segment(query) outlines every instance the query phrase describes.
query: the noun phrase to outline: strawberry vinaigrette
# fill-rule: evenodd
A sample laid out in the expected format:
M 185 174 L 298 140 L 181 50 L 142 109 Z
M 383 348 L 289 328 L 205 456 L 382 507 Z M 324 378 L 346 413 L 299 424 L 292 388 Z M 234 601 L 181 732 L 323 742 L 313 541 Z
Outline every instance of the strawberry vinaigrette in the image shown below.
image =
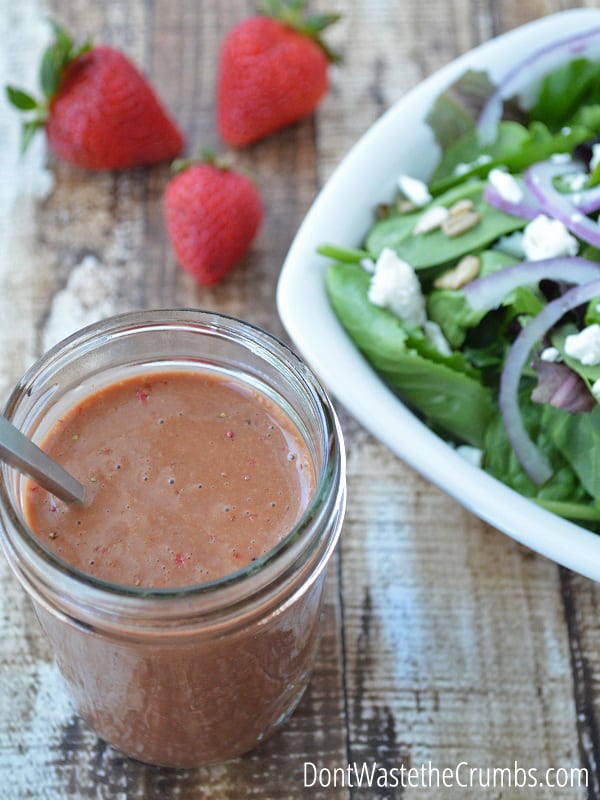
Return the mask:
M 104 320 L 73 335 L 35 363 L 10 396 L 5 415 L 81 480 L 87 493 L 83 504 L 64 505 L 6 463 L 0 471 L 0 543 L 12 567 L 31 599 L 79 714 L 106 742 L 142 762 L 171 767 L 191 767 L 231 759 L 256 747 L 281 726 L 296 707 L 308 683 L 318 645 L 325 572 L 339 536 L 345 508 L 344 448 L 334 409 L 315 377 L 294 353 L 263 330 L 236 319 L 192 308 L 129 313 Z
M 314 490 L 315 478 L 310 456 L 302 437 L 278 405 L 245 383 L 203 371 L 171 371 L 143 375 L 118 381 L 86 397 L 56 422 L 43 443 L 44 449 L 82 482 L 87 495 L 84 505 L 63 504 L 32 481 L 26 492 L 26 516 L 31 527 L 41 540 L 68 563 L 108 582 L 152 588 L 176 587 L 208 581 L 239 570 L 271 550 L 298 521 Z

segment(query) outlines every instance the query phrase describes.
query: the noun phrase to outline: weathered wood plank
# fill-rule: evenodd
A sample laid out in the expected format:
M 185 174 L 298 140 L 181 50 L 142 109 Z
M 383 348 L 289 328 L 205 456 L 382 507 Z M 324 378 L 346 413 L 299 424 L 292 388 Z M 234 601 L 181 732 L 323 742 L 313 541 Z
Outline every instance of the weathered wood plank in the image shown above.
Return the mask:
M 342 589 L 348 687 L 351 761 L 376 760 L 384 766 L 433 764 L 441 770 L 467 760 L 472 767 L 511 767 L 515 763 L 539 769 L 580 766 L 570 660 L 556 567 L 489 528 L 417 476 L 367 437 L 353 444 L 350 467 L 352 504 L 342 545 Z M 413 790 L 407 797 L 443 797 L 443 787 L 439 793 Z M 581 797 L 585 794 L 570 789 L 552 796 Z M 364 792 L 356 797 L 379 796 Z
M 487 527 L 412 472 L 343 414 L 349 453 L 350 499 L 343 544 L 329 576 L 324 634 L 312 684 L 289 725 L 257 752 L 224 766 L 177 772 L 150 768 L 120 757 L 75 717 L 29 605 L 2 560 L 0 566 L 0 793 L 5 800 L 77 798 L 302 798 L 392 797 L 391 791 L 336 787 L 302 790 L 302 763 L 307 759 L 332 770 L 354 760 L 394 767 L 432 762 L 439 770 L 465 760 L 475 767 L 510 766 L 515 759 L 526 768 L 590 766 L 598 782 L 594 736 L 599 694 L 597 586 L 581 578 L 561 577 L 556 567 Z M 167 168 L 122 175 L 85 175 L 67 166 L 53 163 L 54 187 L 45 199 L 35 195 L 45 181 L 43 148 L 38 146 L 21 167 L 16 165 L 16 131 L 11 118 L 0 116 L 0 162 L 5 185 L 0 193 L 0 389 L 4 396 L 31 358 L 65 328 L 59 291 L 76 275 L 102 299 L 104 311 L 167 305 L 197 305 L 244 317 L 282 334 L 274 307 L 275 282 L 287 248 L 316 191 L 359 135 L 400 95 L 438 67 L 492 35 L 546 13 L 577 4 L 555 0 L 500 0 L 322 1 L 345 14 L 330 38 L 345 54 L 345 65 L 332 71 L 332 88 L 317 117 L 232 156 L 236 165 L 252 169 L 266 198 L 265 226 L 251 254 L 227 282 L 212 290 L 199 289 L 176 267 L 164 237 L 161 200 Z M 198 145 L 217 145 L 213 90 L 219 40 L 231 24 L 254 10 L 251 0 L 222 3 L 169 0 L 94 3 L 90 0 L 51 0 L 51 13 L 77 30 L 124 48 L 148 73 L 184 129 L 191 152 Z M 0 72 L 33 85 L 32 56 L 45 32 L 40 1 L 23 0 L 0 10 L 0 34 L 12 46 L 0 49 Z M 409 798 L 453 796 L 446 790 L 412 788 L 403 793 Z M 586 797 L 584 790 L 536 790 L 536 797 Z M 489 789 L 477 796 L 500 797 L 502 791 Z M 82 302 L 70 309 L 85 316 L 88 310 Z
M 12 292 L 22 324 L 3 331 L 10 345 L 18 344 L 17 329 L 28 344 L 27 358 L 16 353 L 11 374 L 6 367 L 7 389 L 32 357 L 69 330 L 64 309 L 75 315 L 74 327 L 99 310 L 82 308 L 80 292 L 73 300 L 73 277 L 77 275 L 90 295 L 103 303 L 100 313 L 153 306 L 196 305 L 246 317 L 278 333 L 282 331 L 273 304 L 278 270 L 293 235 L 314 194 L 315 171 L 314 128 L 310 120 L 283 134 L 277 141 L 234 156 L 235 164 L 252 169 L 263 186 L 266 203 L 265 223 L 258 246 L 229 282 L 213 290 L 199 290 L 176 266 L 165 240 L 162 218 L 162 193 L 169 174 L 166 167 L 117 175 L 89 175 L 63 164 L 53 163 L 54 185 L 48 197 L 39 203 L 15 178 L 25 215 L 18 230 L 27 247 L 22 259 L 30 269 Z M 328 585 L 324 632 L 313 682 L 295 716 L 281 735 L 247 758 L 222 766 L 189 772 L 157 770 L 125 759 L 99 740 L 74 714 L 27 601 L 1 562 L 7 593 L 1 629 L 6 630 L 0 664 L 9 694 L 0 700 L 0 785 L 3 798 L 123 797 L 156 798 L 168 796 L 221 797 L 300 797 L 301 757 L 339 762 L 345 753 L 336 570 L 334 566 Z M 213 93 L 217 47 L 227 27 L 252 11 L 252 3 L 212 4 L 201 11 L 192 1 L 102 5 L 84 1 L 56 0 L 51 13 L 77 31 L 122 47 L 151 75 L 158 90 L 185 129 L 191 152 L 200 144 L 218 145 L 214 124 Z M 21 26 L 34 17 L 42 25 L 42 10 L 31 2 Z M 24 60 L 17 80 L 34 83 Z M 39 172 L 45 154 L 40 149 L 34 167 Z M 2 280 L 12 281 L 6 260 Z M 68 284 L 72 291 L 67 295 L 58 293 Z M 26 38 L 25 32 L 17 26 L 16 34 Z
M 581 758 L 569 639 L 564 624 L 564 610 L 557 568 L 488 528 L 416 476 L 370 438 L 353 435 L 349 443 L 350 507 L 342 545 L 342 595 L 351 761 L 377 761 L 383 766 L 432 764 L 440 769 L 467 760 L 475 767 L 532 766 L 539 768 L 597 766 Z M 347 25 L 364 40 L 378 41 L 378 48 L 359 49 L 336 76 L 336 91 L 327 99 L 323 113 L 328 121 L 319 130 L 321 176 L 325 179 L 339 158 L 382 110 L 419 79 L 491 35 L 560 8 L 556 3 L 419 3 L 364 6 Z M 586 789 L 539 789 L 540 796 L 585 797 Z M 406 797 L 443 797 L 445 789 L 407 789 Z M 354 791 L 353 797 L 393 796 L 387 790 Z M 499 788 L 484 793 L 490 797 L 504 796 Z
M 598 665 L 598 634 L 595 613 L 597 609 L 597 587 L 594 583 L 575 576 L 567 570 L 561 569 L 561 583 L 571 658 L 580 760 L 590 774 L 588 794 L 589 799 L 600 797 L 600 788 L 598 772 L 598 764 L 600 760 L 600 740 L 598 726 L 598 703 L 597 699 Z

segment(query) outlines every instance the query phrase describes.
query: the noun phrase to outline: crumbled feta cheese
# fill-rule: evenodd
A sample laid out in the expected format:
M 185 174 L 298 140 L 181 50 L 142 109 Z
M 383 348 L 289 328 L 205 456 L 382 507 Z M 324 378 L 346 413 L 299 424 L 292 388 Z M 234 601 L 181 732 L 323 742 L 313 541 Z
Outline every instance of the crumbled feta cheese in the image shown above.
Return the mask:
M 546 348 L 542 351 L 540 355 L 540 359 L 545 362 L 554 363 L 561 361 L 561 356 L 560 351 L 555 347 L 551 346 Z
M 600 379 L 598 379 L 592 384 L 591 389 L 591 391 L 595 398 L 600 402 Z
M 561 129 L 561 133 L 564 135 L 569 135 L 572 131 L 571 127 L 567 126 L 563 126 Z
M 518 203 L 522 201 L 524 196 L 522 188 L 516 180 L 513 175 L 501 169 L 495 168 L 488 173 L 488 180 L 491 185 L 498 193 L 503 200 L 512 203 Z
M 452 350 L 438 323 L 430 320 L 426 320 L 423 326 L 426 338 L 442 355 L 447 356 L 452 355 Z
M 371 280 L 368 295 L 369 301 L 375 305 L 386 308 L 396 315 L 406 324 L 416 326 L 422 326 L 426 320 L 425 302 L 419 281 L 412 267 L 406 262 L 399 258 L 395 252 L 388 248 L 384 248 L 376 262 L 374 275 Z
M 367 273 L 373 274 L 375 270 L 375 262 L 370 258 L 367 257 L 360 260 L 360 265 Z
M 470 163 L 460 162 L 454 167 L 453 174 L 458 177 L 462 176 L 478 166 L 486 164 L 490 162 L 493 158 L 488 154 L 482 154 Z
M 575 256 L 578 251 L 578 242 L 569 232 L 565 225 L 559 220 L 549 218 L 543 214 L 539 214 L 524 229 L 523 245 L 526 258 L 532 261 L 565 256 Z
M 578 333 L 567 336 L 565 340 L 565 350 L 566 354 L 573 358 L 579 360 L 583 365 L 594 366 L 600 364 L 600 324 L 595 323 L 588 326 Z
M 399 188 L 403 195 L 417 207 L 422 207 L 431 201 L 432 198 L 429 192 L 427 185 L 422 181 L 413 177 L 404 174 L 399 176 L 398 181 Z
M 524 240 L 524 235 L 522 231 L 517 231 L 501 237 L 493 248 L 519 259 L 525 259 Z
M 586 184 L 588 175 L 584 172 L 576 172 L 574 173 L 563 176 L 563 180 L 570 192 L 578 192 L 582 190 Z
M 568 153 L 555 153 L 550 156 L 550 161 L 554 163 L 559 164 L 567 163 L 571 161 L 571 155 Z
M 423 213 L 418 220 L 413 230 L 413 234 L 421 234 L 430 232 L 439 228 L 448 217 L 450 212 L 445 206 L 433 206 Z
M 468 445 L 460 445 L 456 447 L 456 452 L 467 462 L 476 467 L 481 467 L 483 458 L 483 452 L 481 449 Z
M 590 162 L 590 172 L 594 171 L 600 162 L 600 143 L 594 143 L 592 146 L 592 156 Z
M 458 177 L 466 174 L 472 168 L 470 164 L 462 162 L 460 162 L 454 167 L 453 174 Z

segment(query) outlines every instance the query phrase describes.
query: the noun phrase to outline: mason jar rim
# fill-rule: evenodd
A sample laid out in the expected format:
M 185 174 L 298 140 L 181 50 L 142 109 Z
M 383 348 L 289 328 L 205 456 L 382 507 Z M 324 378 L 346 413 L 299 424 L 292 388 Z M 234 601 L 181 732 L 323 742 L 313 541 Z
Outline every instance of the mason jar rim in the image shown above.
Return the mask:
M 30 386 L 79 350 L 83 353 L 104 338 L 131 330 L 161 330 L 180 323 L 184 328 L 199 327 L 202 333 L 232 339 L 241 345 L 252 348 L 255 354 L 274 358 L 279 369 L 285 368 L 302 387 L 317 409 L 323 437 L 323 462 L 320 467 L 314 492 L 306 509 L 296 524 L 277 545 L 245 567 L 221 577 L 207 581 L 174 588 L 148 588 L 121 584 L 101 579 L 70 564 L 46 548 L 26 523 L 17 499 L 9 489 L 7 477 L 13 468 L 2 463 L 0 486 L 0 501 L 21 542 L 27 545 L 30 555 L 64 577 L 105 596 L 149 602 L 201 597 L 238 587 L 273 568 L 300 542 L 305 545 L 288 564 L 281 565 L 284 571 L 292 566 L 298 557 L 318 539 L 318 531 L 311 530 L 320 508 L 332 494 L 344 473 L 344 449 L 339 423 L 330 400 L 319 381 L 302 359 L 286 344 L 271 333 L 256 325 L 227 314 L 199 309 L 183 307 L 127 312 L 109 317 L 82 328 L 59 342 L 46 352 L 27 370 L 10 395 L 4 409 L 5 416 L 11 421 L 27 396 Z M 4 536 L 11 542 L 5 530 Z

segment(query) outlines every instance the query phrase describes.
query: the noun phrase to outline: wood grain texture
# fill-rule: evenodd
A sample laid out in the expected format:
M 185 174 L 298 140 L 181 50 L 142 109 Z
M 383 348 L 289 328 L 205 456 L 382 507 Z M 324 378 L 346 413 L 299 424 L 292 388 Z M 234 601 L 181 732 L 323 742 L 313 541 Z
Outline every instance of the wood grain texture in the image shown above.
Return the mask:
M 352 760 L 376 759 L 382 763 L 403 761 L 407 766 L 431 762 L 441 769 L 467 760 L 474 766 L 510 766 L 516 761 L 543 769 L 559 764 L 568 768 L 579 764 L 570 656 L 556 567 L 490 529 L 413 473 L 366 437 L 351 454 L 351 491 L 355 501 L 347 522 L 342 547 L 343 580 L 342 591 L 347 658 L 346 680 L 352 701 L 350 709 Z M 415 797 L 437 796 L 424 789 L 409 794 Z M 579 796 L 571 789 L 562 796 Z
M 525 767 L 588 767 L 591 777 L 589 789 L 536 789 L 535 798 L 600 798 L 598 723 L 600 688 L 599 588 L 592 582 L 573 576 L 486 526 L 393 457 L 340 409 L 348 448 L 349 506 L 342 542 L 329 574 L 323 633 L 313 681 L 295 714 L 283 731 L 249 756 L 224 765 L 189 771 L 160 770 L 128 760 L 103 743 L 75 716 L 29 603 L 2 559 L 0 565 L 0 791 L 1 800 L 110 800 L 334 798 L 442 798 L 458 796 L 449 789 L 302 788 L 304 760 L 332 770 L 354 761 L 393 767 L 431 763 L 440 770 L 464 760 L 475 767 L 507 767 L 516 760 Z M 1 165 L 10 185 L 0 197 L 0 390 L 4 396 L 28 364 L 68 320 L 61 319 L 61 292 L 76 275 L 89 276 L 94 291 L 111 311 L 187 304 L 241 316 L 283 336 L 275 308 L 275 286 L 282 260 L 313 197 L 350 146 L 388 106 L 428 74 L 487 38 L 547 13 L 577 5 L 559 0 L 336 0 L 314 4 L 344 14 L 329 38 L 345 55 L 345 65 L 331 69 L 331 89 L 316 115 L 253 147 L 231 154 L 236 166 L 252 170 L 265 199 L 265 223 L 255 247 L 229 280 L 212 290 L 200 289 L 177 267 L 165 239 L 161 197 L 169 173 L 165 167 L 119 175 L 90 175 L 50 160 L 54 181 L 48 193 L 38 190 L 47 157 L 41 143 L 17 169 L 16 132 L 5 106 L 0 109 Z M 122 48 L 146 71 L 185 131 L 189 153 L 200 145 L 219 146 L 214 123 L 214 86 L 218 45 L 227 28 L 254 10 L 254 0 L 105 0 L 51 0 L 49 11 L 76 31 Z M 33 54 L 43 41 L 44 13 L 40 0 L 20 0 L 19 4 L 0 3 L 0 31 L 7 38 L 0 59 L 5 73 L 33 86 Z M 495 798 L 526 796 L 501 788 L 460 792 L 466 796 Z M 108 275 L 116 291 L 103 296 L 102 275 Z

